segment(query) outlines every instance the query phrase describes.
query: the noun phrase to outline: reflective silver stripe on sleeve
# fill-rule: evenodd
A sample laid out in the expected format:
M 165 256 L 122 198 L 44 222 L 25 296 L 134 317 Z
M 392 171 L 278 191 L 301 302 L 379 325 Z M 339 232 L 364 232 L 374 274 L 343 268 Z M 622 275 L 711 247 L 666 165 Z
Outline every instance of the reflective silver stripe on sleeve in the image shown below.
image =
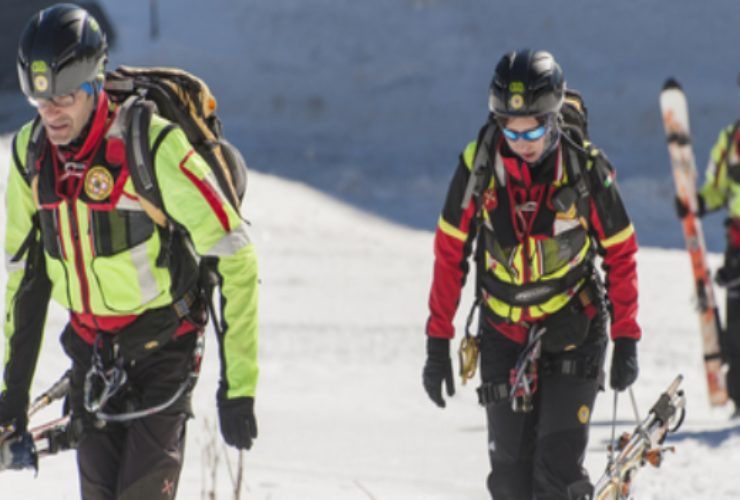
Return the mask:
M 6 252 L 5 255 L 5 268 L 8 276 L 9 275 L 20 270 L 25 269 L 26 259 L 24 258 L 17 261 L 13 261 L 11 255 Z
M 227 234 L 222 238 L 205 253 L 205 255 L 222 257 L 232 255 L 236 253 L 241 249 L 249 245 L 251 242 L 246 230 L 246 225 L 243 221 L 239 226 Z

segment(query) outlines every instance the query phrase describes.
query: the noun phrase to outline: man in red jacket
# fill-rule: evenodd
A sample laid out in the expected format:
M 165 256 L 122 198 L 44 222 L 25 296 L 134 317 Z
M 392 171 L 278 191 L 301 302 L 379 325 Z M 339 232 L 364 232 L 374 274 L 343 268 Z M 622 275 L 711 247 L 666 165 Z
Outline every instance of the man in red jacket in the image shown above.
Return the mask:
M 468 270 L 468 258 L 475 249 L 480 358 L 482 383 L 477 392 L 487 412 L 491 470 L 487 484 L 493 499 L 586 498 L 591 487 L 583 463 L 588 437 L 588 426 L 596 394 L 603 383 L 603 366 L 609 331 L 614 344 L 610 382 L 615 391 L 625 390 L 638 376 L 636 344 L 642 334 L 637 322 L 636 236 L 614 181 L 614 170 L 604 155 L 585 139 L 585 133 L 564 119 L 565 86 L 561 69 L 549 52 L 525 50 L 506 54 L 497 65 L 490 89 L 490 117 L 476 141 L 467 146 L 452 180 L 436 233 L 434 274 L 429 303 L 430 315 L 427 325 L 427 355 L 422 381 L 430 399 L 443 408 L 442 383 L 451 397 L 454 391 L 449 345 L 454 333 L 453 321 Z M 602 256 L 605 282 L 595 266 L 596 254 Z

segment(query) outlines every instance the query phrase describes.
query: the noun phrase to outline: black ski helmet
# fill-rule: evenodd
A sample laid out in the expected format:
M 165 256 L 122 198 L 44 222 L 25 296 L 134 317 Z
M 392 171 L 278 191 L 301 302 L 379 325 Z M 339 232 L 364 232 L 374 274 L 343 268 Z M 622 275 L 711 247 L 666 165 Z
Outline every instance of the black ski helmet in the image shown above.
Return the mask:
M 82 8 L 73 4 L 66 3 L 55 5 L 40 11 L 33 16 L 24 29 L 20 37 L 17 66 L 21 89 L 26 96 L 34 98 L 49 98 L 73 92 L 85 82 L 94 82 L 102 77 L 107 56 L 107 45 L 106 38 L 95 18 Z
M 558 112 L 563 102 L 565 85 L 562 70 L 549 52 L 526 49 L 511 52 L 503 56 L 497 65 L 489 89 L 489 111 L 498 117 L 541 116 Z

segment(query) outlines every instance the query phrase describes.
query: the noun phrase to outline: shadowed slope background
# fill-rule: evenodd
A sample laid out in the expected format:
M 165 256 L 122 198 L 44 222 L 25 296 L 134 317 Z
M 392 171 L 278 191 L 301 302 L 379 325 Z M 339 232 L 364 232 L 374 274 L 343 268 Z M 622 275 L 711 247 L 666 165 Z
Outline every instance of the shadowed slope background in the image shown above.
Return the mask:
M 581 90 L 589 108 L 592 140 L 606 151 L 618 170 L 620 183 L 642 244 L 683 247 L 682 233 L 672 210 L 672 185 L 658 109 L 658 93 L 667 75 L 677 77 L 689 95 L 698 166 L 702 170 L 718 129 L 736 118 L 740 101 L 734 78 L 740 68 L 737 0 L 715 0 L 709 6 L 689 0 L 648 2 L 594 2 L 590 0 L 540 0 L 521 2 L 482 0 L 376 0 L 368 3 L 343 0 L 215 0 L 208 2 L 158 1 L 160 37 L 150 40 L 150 2 L 135 3 L 99 1 L 117 30 L 119 48 L 111 53 L 111 64 L 182 66 L 203 76 L 220 98 L 220 110 L 229 137 L 242 148 L 252 168 L 303 181 L 334 196 L 404 224 L 426 229 L 433 228 L 460 150 L 475 136 L 486 115 L 487 89 L 495 63 L 505 51 L 525 47 L 550 49 L 564 68 L 569 86 Z M 14 88 L 2 97 L 0 125 L 8 132 L 31 115 Z M 17 33 L 5 28 L 2 32 L 2 81 L 13 84 L 13 60 L 5 53 L 16 44 Z M 706 227 L 711 250 L 720 251 L 723 244 L 720 218 L 715 216 Z M 9 0 L 13 28 L 24 22 L 33 2 Z

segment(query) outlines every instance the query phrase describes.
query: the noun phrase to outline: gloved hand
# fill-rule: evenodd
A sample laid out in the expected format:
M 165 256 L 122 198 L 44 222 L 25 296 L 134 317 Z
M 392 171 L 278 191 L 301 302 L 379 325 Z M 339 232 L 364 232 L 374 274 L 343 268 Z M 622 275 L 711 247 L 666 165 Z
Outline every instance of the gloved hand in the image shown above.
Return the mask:
M 0 471 L 5 469 L 20 470 L 28 468 L 32 468 L 38 471 L 38 454 L 31 434 L 27 432 L 23 432 L 5 440 L 0 445 Z
M 631 338 L 626 338 L 622 337 L 614 340 L 614 344 L 611 367 L 610 378 L 610 384 L 612 389 L 619 391 L 623 391 L 635 382 L 639 373 L 637 357 L 636 340 Z
M 257 424 L 254 412 L 254 398 L 250 397 L 241 397 L 232 399 L 219 399 L 218 404 L 219 419 L 221 431 L 224 440 L 228 445 L 233 446 L 239 449 L 250 449 L 252 445 L 252 441 L 257 437 Z
M 740 282 L 740 249 L 734 248 L 727 248 L 725 252 L 724 263 L 717 271 L 715 276 L 715 280 L 718 285 L 722 287 L 735 288 Z
M 13 434 L 21 434 L 26 431 L 28 419 L 26 413 L 27 397 L 13 397 L 7 390 L 0 395 L 0 436 L 8 428 L 13 428 Z
M 677 195 L 674 200 L 676 212 L 679 218 L 679 219 L 683 219 L 689 214 L 689 208 Z M 703 197 L 701 195 L 697 195 L 697 211 L 695 215 L 701 218 L 705 213 L 705 205 Z
M 430 398 L 440 407 L 444 408 L 446 404 L 442 396 L 442 383 L 446 383 L 447 396 L 453 396 L 455 392 L 451 358 L 450 357 L 450 340 L 448 339 L 433 337 L 427 337 L 427 357 L 423 372 L 423 384 L 426 391 Z

